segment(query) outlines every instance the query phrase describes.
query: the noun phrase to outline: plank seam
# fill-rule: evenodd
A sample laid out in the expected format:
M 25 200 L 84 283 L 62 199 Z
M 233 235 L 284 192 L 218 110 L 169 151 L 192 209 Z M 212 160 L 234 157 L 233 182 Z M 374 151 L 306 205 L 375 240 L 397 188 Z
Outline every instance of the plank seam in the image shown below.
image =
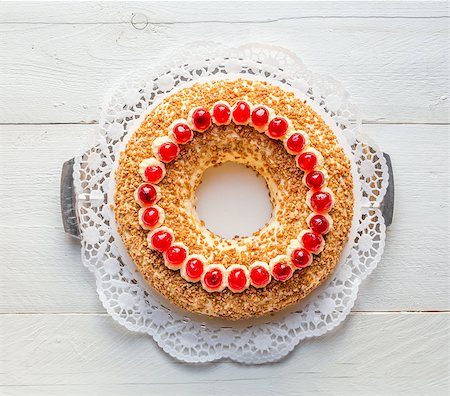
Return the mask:
M 147 26 L 187 25 L 202 24 L 264 24 L 291 21 L 314 19 L 379 19 L 446 19 L 450 18 L 448 15 L 432 16 L 388 16 L 378 15 L 362 16 L 364 15 L 347 16 L 329 15 L 331 16 L 311 15 L 309 16 L 285 17 L 263 20 L 254 20 L 232 21 L 211 20 L 197 21 L 172 21 L 148 22 Z M 131 24 L 131 21 L 103 22 L 64 22 L 24 21 L 5 21 L 0 23 L 0 25 L 53 25 L 126 25 Z

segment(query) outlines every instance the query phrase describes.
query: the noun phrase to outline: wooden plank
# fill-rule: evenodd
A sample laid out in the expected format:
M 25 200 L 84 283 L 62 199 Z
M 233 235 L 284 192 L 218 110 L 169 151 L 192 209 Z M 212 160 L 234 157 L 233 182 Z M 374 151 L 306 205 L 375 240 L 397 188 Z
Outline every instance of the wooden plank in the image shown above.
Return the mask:
M 380 265 L 361 287 L 361 292 L 355 306 L 356 310 L 378 310 L 377 306 L 394 306 L 400 301 L 401 310 L 413 310 L 420 306 L 422 310 L 446 310 L 450 308 L 448 286 L 450 282 L 448 263 L 450 241 L 449 236 L 449 203 L 448 198 L 450 181 L 448 164 L 449 142 L 448 126 L 398 125 L 364 125 L 364 131 L 378 143 L 380 148 L 391 155 L 394 170 L 395 188 L 395 197 L 394 220 L 387 232 L 386 250 Z M 427 293 L 431 298 L 422 299 Z M 391 299 L 392 305 L 387 300 Z
M 326 18 L 352 18 L 356 17 L 377 18 L 436 18 L 448 16 L 448 3 L 444 1 L 430 1 L 425 3 L 416 1 L 390 1 L 387 6 L 385 2 L 375 1 L 343 1 L 339 2 L 331 1 L 299 1 L 282 7 L 276 2 L 264 2 L 264 7 L 258 7 L 252 2 L 241 2 L 230 5 L 225 2 L 215 4 L 213 9 L 206 4 L 198 3 L 194 6 L 185 2 L 166 2 L 156 1 L 149 3 L 133 1 L 127 2 L 73 2 L 55 5 L 54 3 L 25 1 L 21 2 L 4 2 L 0 4 L 0 23 L 77 23 L 81 24 L 98 23 L 129 23 L 134 14 L 146 14 L 150 22 L 162 24 L 183 23 L 193 23 L 211 20 L 233 23 L 254 22 L 264 23 L 280 19 Z
M 1 315 L 0 342 L 2 346 L 1 373 L 2 392 L 9 395 L 28 394 L 79 394 L 86 391 L 90 394 L 119 394 L 144 393 L 196 395 L 203 386 L 216 395 L 251 394 L 257 388 L 260 395 L 292 395 L 324 393 L 338 395 L 358 394 L 371 395 L 389 394 L 404 395 L 443 395 L 448 385 L 447 371 L 449 336 L 449 314 L 352 314 L 341 327 L 323 337 L 302 342 L 288 358 L 276 364 L 257 366 L 237 365 L 227 361 L 198 366 L 177 362 L 163 352 L 149 336 L 129 332 L 106 316 L 92 315 Z
M 43 227 L 61 227 L 59 207 L 60 175 L 63 162 L 82 153 L 88 148 L 95 144 L 95 134 L 98 129 L 98 125 L 48 125 L 22 126 L 9 125 L 0 127 L 0 188 L 2 192 L 0 214 L 2 225 L 26 227 L 30 226 Z M 25 206 L 23 201 L 19 200 L 17 196 L 30 197 L 30 206 Z M 16 213 L 12 213 L 10 208 L 17 208 Z M 23 209 L 24 207 L 31 208 L 32 212 Z
M 53 310 L 67 312 L 89 311 L 102 312 L 103 308 L 95 293 L 83 294 L 82 289 L 96 290 L 93 276 L 81 264 L 79 242 L 63 233 L 59 204 L 60 175 L 62 163 L 93 144 L 93 138 L 97 125 L 68 126 L 64 125 L 52 125 L 50 126 L 1 126 L 0 138 L 2 155 L 0 159 L 1 223 L 0 229 L 1 239 L 0 253 L 3 258 L 8 264 L 8 270 L 0 280 L 0 286 L 5 297 L 1 304 L 13 302 L 12 310 L 26 312 Z M 14 309 L 14 300 L 19 301 L 24 310 Z M 2 305 L 1 311 L 10 310 L 6 305 Z M 63 303 L 58 296 L 65 295 Z M 60 137 L 55 142 L 55 133 Z M 12 214 L 11 210 L 15 211 L 16 215 Z M 19 200 L 18 196 L 25 198 Z
M 206 3 L 189 11 L 182 7 L 176 14 L 186 22 L 166 21 L 170 4 L 159 5 L 144 13 L 150 23 L 144 29 L 129 22 L 133 8 L 119 8 L 111 2 L 69 6 L 43 5 L 35 19 L 39 21 L 50 7 L 48 23 L 4 23 L 0 25 L 0 52 L 9 56 L 1 58 L 0 101 L 0 123 L 61 123 L 95 122 L 99 117 L 99 108 L 107 91 L 118 79 L 131 70 L 158 63 L 183 46 L 179 39 L 189 33 L 189 41 L 219 42 L 225 41 L 232 46 L 255 41 L 284 46 L 298 54 L 313 72 L 331 75 L 342 82 L 360 108 L 364 120 L 382 122 L 413 122 L 436 123 L 448 122 L 449 101 L 448 96 L 448 20 L 444 14 L 447 4 L 433 3 L 430 10 L 440 10 L 437 16 L 424 5 L 397 5 L 392 9 L 415 9 L 421 16 L 398 18 L 389 15 L 383 18 L 352 17 L 346 18 L 318 18 L 292 19 L 286 15 L 302 15 L 311 6 L 315 15 L 321 5 L 288 3 L 285 7 L 277 7 L 285 16 L 268 23 L 236 23 L 236 3 L 224 5 L 223 11 L 216 14 L 216 4 Z M 114 20 L 125 13 L 128 17 L 124 23 L 92 22 L 85 24 L 67 22 L 85 17 L 89 22 L 90 6 L 100 15 L 112 15 Z M 35 12 L 20 12 L 22 6 L 19 2 L 6 13 L 6 20 L 26 21 Z M 337 2 L 333 10 L 346 9 L 352 15 L 352 6 L 341 7 Z M 210 19 L 209 15 L 220 15 L 222 19 Z M 365 7 L 355 2 L 356 10 Z M 373 3 L 380 11 L 384 5 Z M 185 23 L 193 17 L 196 23 Z M 70 7 L 80 7 L 77 11 Z
M 84 151 L 84 149 L 94 144 L 94 138 L 98 125 L 46 125 L 42 126 L 0 126 L 0 188 L 2 192 L 0 200 L 0 255 L 7 268 L 0 278 L 1 297 L 0 312 L 104 312 L 97 295 L 93 276 L 81 263 L 79 241 L 64 234 L 61 221 L 59 192 L 60 186 L 60 173 L 63 162 Z
M 37 125 L 33 126 L 0 126 L 0 188 L 2 192 L 0 208 L 0 255 L 3 259 L 3 273 L 0 279 L 0 312 L 105 312 L 97 299 L 94 277 L 82 266 L 77 242 L 63 233 L 59 211 L 59 174 L 62 163 L 92 142 L 97 125 Z M 448 289 L 448 201 L 442 198 L 449 185 L 448 169 L 444 166 L 448 153 L 448 130 L 447 126 L 399 125 L 365 125 L 365 132 L 376 140 L 391 155 L 395 171 L 396 199 L 394 222 L 388 233 L 386 252 L 378 268 L 362 285 L 355 309 L 359 311 L 376 310 L 449 310 Z M 26 197 L 31 205 L 17 197 Z

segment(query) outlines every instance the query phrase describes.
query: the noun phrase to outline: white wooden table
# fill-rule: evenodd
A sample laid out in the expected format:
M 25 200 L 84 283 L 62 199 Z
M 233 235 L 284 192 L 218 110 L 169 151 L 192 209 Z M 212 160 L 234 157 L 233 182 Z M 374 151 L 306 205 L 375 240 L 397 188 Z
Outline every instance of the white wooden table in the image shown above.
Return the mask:
M 311 393 L 377 395 L 443 395 L 448 391 L 449 333 L 449 263 L 448 259 L 449 195 L 449 10 L 447 2 L 322 2 L 226 4 L 120 3 L 0 3 L 0 238 L 1 275 L 0 322 L 0 395 L 150 394 L 154 395 L 227 394 L 292 395 Z M 236 44 L 253 41 L 282 45 L 296 52 L 312 70 L 332 75 L 343 82 L 364 115 L 365 131 L 392 157 L 396 179 L 396 206 L 394 223 L 388 231 L 386 252 L 380 265 L 363 285 L 354 311 L 339 329 L 321 338 L 303 342 L 290 356 L 276 364 L 249 367 L 226 361 L 196 366 L 179 363 L 163 353 L 149 336 L 130 333 L 110 319 L 97 298 L 93 276 L 81 265 L 79 244 L 63 233 L 59 211 L 59 174 L 62 163 L 90 145 L 97 127 L 100 103 L 111 84 L 130 69 L 154 62 L 183 43 L 206 39 Z

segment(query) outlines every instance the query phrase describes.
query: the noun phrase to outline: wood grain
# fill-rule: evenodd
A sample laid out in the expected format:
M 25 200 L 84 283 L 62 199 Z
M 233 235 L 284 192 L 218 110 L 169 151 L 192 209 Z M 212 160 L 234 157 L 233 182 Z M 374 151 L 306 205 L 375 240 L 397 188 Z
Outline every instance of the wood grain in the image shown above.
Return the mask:
M 171 12 L 173 5 L 166 3 L 109 5 L 105 3 L 87 3 L 33 6 L 20 3 L 9 6 L 4 3 L 0 28 L 0 50 L 9 56 L 0 58 L 1 78 L 0 123 L 90 123 L 98 120 L 99 108 L 107 91 L 127 71 L 157 63 L 184 45 L 195 41 L 226 42 L 230 45 L 256 41 L 274 45 L 282 45 L 298 54 L 313 72 L 331 75 L 342 82 L 360 108 L 364 120 L 388 123 L 407 122 L 448 123 L 449 100 L 447 63 L 449 48 L 445 33 L 448 28 L 448 5 L 444 2 L 430 3 L 392 3 L 392 7 L 385 7 L 378 3 L 290 3 L 285 8 L 270 4 L 261 10 L 252 3 L 223 3 L 218 10 L 215 3 L 204 2 L 195 7 L 178 3 L 177 13 Z M 130 21 L 139 10 L 137 24 Z M 141 27 L 139 21 L 148 19 Z
M 79 2 L 68 2 L 58 7 L 44 2 L 35 1 L 0 3 L 0 23 L 32 24 L 39 23 L 49 23 L 56 24 L 67 23 L 90 24 L 100 22 L 114 24 L 129 23 L 133 15 L 146 14 L 150 22 L 159 24 L 182 23 L 204 23 L 210 21 L 215 21 L 235 23 L 246 23 L 250 22 L 265 23 L 280 19 L 327 18 L 442 18 L 448 16 L 449 4 L 445 1 L 430 1 L 426 2 L 414 1 L 391 1 L 387 2 L 373 1 L 310 1 L 294 1 L 282 7 L 275 1 L 264 2 L 264 7 L 257 6 L 248 1 L 237 2 L 231 6 L 224 2 L 218 2 L 212 6 L 204 3 L 194 7 L 186 2 L 175 1 L 167 2 L 158 1 L 148 2 L 131 1 L 105 2 L 93 2 L 86 4 Z
M 0 190 L 4 192 L 0 206 L 2 253 L 5 271 L 0 280 L 0 312 L 38 313 L 71 312 L 104 312 L 97 298 L 94 277 L 82 266 L 77 242 L 63 233 L 59 208 L 59 175 L 62 163 L 93 143 L 96 125 L 32 125 L 26 126 L 0 126 Z M 355 307 L 356 311 L 424 311 L 449 309 L 448 290 L 449 275 L 447 262 L 448 252 L 448 203 L 441 193 L 449 188 L 448 170 L 444 165 L 448 157 L 448 127 L 432 125 L 365 125 L 365 132 L 382 144 L 381 148 L 392 155 L 395 172 L 396 200 L 394 223 L 388 231 L 386 251 L 381 264 L 363 284 Z M 26 196 L 29 203 L 25 203 L 18 196 Z M 432 137 L 424 143 L 424 137 Z
M 449 321 L 449 314 L 351 314 L 341 328 L 320 338 L 305 341 L 288 357 L 277 364 L 258 366 L 237 365 L 227 361 L 194 366 L 177 362 L 167 355 L 146 335 L 130 333 L 105 315 L 2 315 L 0 341 L 2 345 L 2 381 L 9 395 L 30 394 L 107 394 L 179 394 L 187 395 L 202 394 L 204 388 L 217 395 L 244 394 L 275 395 L 325 394 L 342 395 L 354 394 L 375 395 L 443 395 L 448 384 L 446 366 L 441 363 L 447 356 Z

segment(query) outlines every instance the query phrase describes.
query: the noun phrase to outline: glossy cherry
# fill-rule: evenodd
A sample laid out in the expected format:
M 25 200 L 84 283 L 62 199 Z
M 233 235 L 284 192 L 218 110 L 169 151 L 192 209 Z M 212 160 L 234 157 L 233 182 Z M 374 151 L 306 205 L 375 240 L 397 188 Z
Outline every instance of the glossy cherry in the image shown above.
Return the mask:
M 221 270 L 217 269 L 212 269 L 205 273 L 204 278 L 204 283 L 208 288 L 213 290 L 218 289 L 222 286 L 223 278 L 223 274 Z
M 235 269 L 231 270 L 228 276 L 228 284 L 231 290 L 236 291 L 240 291 L 244 290 L 244 289 L 247 284 L 247 278 L 246 274 L 244 270 L 239 268 L 233 268 Z
M 186 262 L 185 267 L 185 271 L 187 276 L 193 280 L 198 280 L 200 279 L 204 269 L 204 263 L 200 260 L 196 258 L 191 258 Z
M 311 152 L 304 152 L 298 156 L 297 161 L 298 167 L 304 171 L 310 171 L 314 169 L 318 162 L 318 158 L 317 158 L 316 154 L 315 154 Z
M 203 108 L 198 108 L 193 112 L 192 117 L 192 121 L 194 125 L 196 130 L 203 132 L 211 126 L 211 115 L 208 110 L 207 110 Z
M 240 124 L 244 124 L 249 122 L 250 117 L 250 112 L 251 114 L 250 106 L 247 102 L 243 101 L 238 101 L 236 104 L 232 114 L 233 118 L 234 121 Z
M 279 281 L 284 281 L 291 277 L 293 271 L 291 265 L 290 267 L 289 263 L 281 261 L 283 262 L 281 262 L 276 263 L 273 267 L 272 274 L 275 279 Z
M 319 212 L 326 212 L 330 210 L 332 206 L 333 202 L 333 199 L 330 193 L 325 191 L 317 191 L 312 194 L 310 200 L 311 206 L 314 211 Z
M 302 248 L 298 248 L 300 249 L 296 249 L 292 252 L 291 259 L 291 260 L 294 266 L 301 269 L 306 267 L 310 264 L 312 256 L 311 255 L 308 251 Z
M 144 171 L 144 175 L 146 180 L 150 183 L 157 183 L 161 181 L 164 175 L 163 170 L 160 166 L 147 166 Z
M 144 183 L 139 186 L 138 189 L 137 195 L 141 205 L 145 207 L 146 206 L 148 206 L 152 205 L 156 202 L 157 198 L 157 193 L 156 189 L 152 184 Z
M 154 227 L 158 224 L 160 216 L 159 211 L 154 207 L 149 207 L 144 210 L 142 214 L 142 221 L 146 227 L 150 228 Z
M 315 253 L 319 252 L 322 246 L 323 240 L 322 236 L 321 235 L 314 232 L 306 232 L 302 237 L 301 239 L 303 246 L 306 250 L 310 252 Z
M 308 173 L 305 177 L 305 182 L 307 186 L 311 189 L 317 189 L 323 186 L 325 182 L 325 176 L 323 172 L 319 171 L 315 170 L 317 171 L 312 171 Z
M 263 106 L 258 106 L 252 111 L 251 118 L 253 125 L 257 127 L 261 127 L 267 124 L 269 119 L 269 112 L 267 108 Z
M 190 141 L 193 137 L 193 133 L 192 131 L 187 124 L 183 123 L 179 123 L 174 126 L 172 130 L 174 140 L 176 140 L 176 142 L 180 144 L 184 144 Z
M 330 224 L 328 220 L 325 216 L 318 214 L 317 214 L 312 217 L 311 218 L 309 222 L 309 226 L 311 230 L 319 234 L 325 234 L 329 231 L 330 227 Z
M 221 103 L 219 103 L 214 106 L 213 111 L 214 118 L 217 124 L 225 124 L 229 122 L 231 114 L 231 110 L 228 105 Z
M 262 266 L 257 265 L 252 268 L 250 272 L 250 278 L 252 285 L 256 286 L 257 287 L 262 287 L 268 284 L 270 279 L 270 275 L 266 268 Z
M 165 162 L 166 163 L 170 162 L 174 159 L 175 159 L 179 152 L 179 146 L 174 142 L 165 142 L 159 147 L 158 152 L 161 161 Z
M 306 142 L 305 138 L 302 134 L 298 133 L 294 133 L 287 139 L 286 144 L 287 148 L 293 153 L 298 154 L 305 148 Z
M 281 117 L 274 117 L 270 122 L 268 126 L 268 128 L 267 135 L 272 138 L 277 139 L 283 137 L 286 133 L 288 129 L 289 125 L 287 120 L 285 118 Z
M 161 230 L 154 233 L 151 238 L 151 243 L 153 248 L 158 251 L 163 252 L 167 251 L 171 245 L 173 240 L 173 239 L 172 235 L 168 232 L 163 230 Z
M 184 247 L 176 245 L 174 245 L 169 247 L 165 253 L 165 257 L 167 261 L 170 264 L 174 266 L 178 266 L 182 264 L 186 258 L 187 256 L 187 251 Z

